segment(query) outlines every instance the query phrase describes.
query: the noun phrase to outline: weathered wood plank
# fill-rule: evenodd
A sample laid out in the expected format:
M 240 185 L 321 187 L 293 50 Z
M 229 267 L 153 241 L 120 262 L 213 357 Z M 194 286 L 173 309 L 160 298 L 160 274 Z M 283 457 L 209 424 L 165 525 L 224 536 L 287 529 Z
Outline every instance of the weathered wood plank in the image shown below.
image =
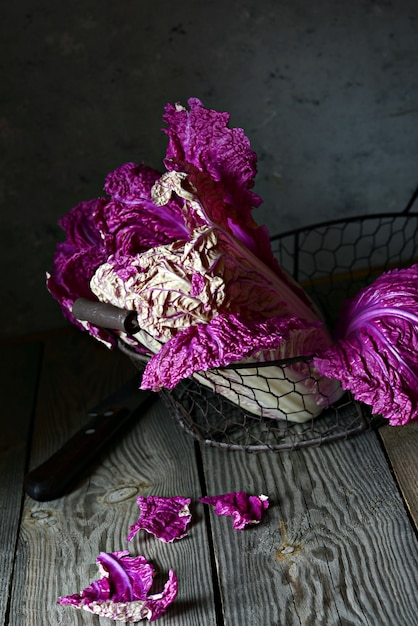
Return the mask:
M 418 581 L 418 547 L 414 533 L 375 434 L 370 432 L 346 441 L 295 452 L 252 454 L 203 449 L 203 459 L 208 490 L 211 495 L 241 489 L 258 494 L 263 493 L 271 497 L 271 506 L 263 523 L 243 531 L 233 531 L 230 518 L 212 516 L 212 526 L 226 624 L 269 624 L 288 626 L 364 626 L 399 626 L 416 623 L 416 592 Z
M 418 442 L 418 423 L 413 423 L 400 427 L 392 427 L 387 425 L 378 430 L 381 437 L 397 480 L 410 513 L 418 529 L 418 474 L 417 470 Z
M 72 493 L 58 500 L 42 503 L 26 498 L 21 529 L 11 614 L 10 626 L 44 626 L 109 624 L 108 620 L 99 618 L 88 613 L 56 605 L 57 596 L 78 592 L 99 575 L 94 561 L 99 552 L 129 549 L 132 554 L 143 554 L 154 563 L 164 580 L 171 566 L 176 572 L 180 582 L 179 597 L 159 623 L 177 625 L 215 624 L 207 534 L 204 520 L 197 515 L 188 537 L 173 544 L 164 544 L 145 532 L 137 535 L 130 544 L 126 540 L 129 526 L 136 521 L 139 512 L 136 502 L 137 494 L 183 495 L 198 498 L 200 491 L 193 444 L 170 419 L 164 406 L 158 401 L 101 459 L 89 477 L 81 481 Z M 39 463 L 57 448 L 85 418 L 84 409 L 129 378 L 135 369 L 123 355 L 109 353 L 90 338 L 78 334 L 47 346 L 38 402 L 31 465 Z
M 28 344 L 12 344 L 0 346 L 0 373 L 1 387 L 0 418 L 0 493 L 1 513 L 0 536 L 0 587 L 3 591 L 0 595 L 0 623 L 3 624 L 7 608 L 8 592 L 11 582 L 22 499 L 22 486 L 26 460 L 27 442 L 36 393 L 41 354 L 41 344 L 37 342 Z

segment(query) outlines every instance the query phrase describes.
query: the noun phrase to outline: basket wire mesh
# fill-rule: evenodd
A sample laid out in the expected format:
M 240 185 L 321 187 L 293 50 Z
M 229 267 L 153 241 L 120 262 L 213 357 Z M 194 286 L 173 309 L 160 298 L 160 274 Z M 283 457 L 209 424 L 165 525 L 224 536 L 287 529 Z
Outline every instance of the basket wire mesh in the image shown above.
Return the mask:
M 263 380 L 263 369 L 275 366 L 281 379 L 289 381 L 289 393 L 298 391 L 298 382 L 302 381 L 306 389 L 311 382 L 312 394 L 318 394 L 318 380 L 310 359 L 306 357 L 284 361 L 255 363 L 202 372 L 198 380 L 186 379 L 173 390 L 163 390 L 161 394 L 173 417 L 187 433 L 197 440 L 208 445 L 231 450 L 244 450 L 250 452 L 287 450 L 322 444 L 356 435 L 385 421 L 372 416 L 371 408 L 354 400 L 348 391 L 331 404 L 325 402 L 319 415 L 312 415 L 302 421 L 290 419 L 279 403 L 284 399 L 277 396 L 277 406 L 281 419 L 272 419 L 262 405 L 248 411 L 248 398 L 257 403 L 253 382 Z M 333 329 L 345 299 L 353 297 L 361 288 L 369 284 L 381 273 L 395 267 L 404 267 L 416 262 L 418 238 L 418 213 L 388 213 L 337 220 L 299 229 L 271 238 L 273 251 L 280 265 L 304 288 L 320 309 L 329 328 Z M 124 343 L 120 345 L 139 369 L 143 369 L 145 360 Z M 300 375 L 295 380 L 295 367 Z M 269 376 L 264 376 L 268 387 Z M 275 393 L 267 388 L 266 392 Z

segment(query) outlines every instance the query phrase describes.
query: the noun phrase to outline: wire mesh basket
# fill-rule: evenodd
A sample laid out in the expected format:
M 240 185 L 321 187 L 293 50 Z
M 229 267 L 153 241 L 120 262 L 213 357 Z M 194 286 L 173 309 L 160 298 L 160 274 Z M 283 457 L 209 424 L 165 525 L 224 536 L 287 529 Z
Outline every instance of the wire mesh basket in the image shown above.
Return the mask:
M 248 363 L 200 373 L 196 378 L 185 380 L 173 390 L 163 390 L 161 394 L 173 417 L 185 431 L 198 441 L 214 447 L 252 452 L 289 450 L 326 443 L 358 434 L 383 421 L 372 416 L 371 408 L 354 400 L 350 393 L 329 393 L 329 388 L 322 392 L 318 375 L 309 356 L 284 361 Z M 416 261 L 418 238 L 418 213 L 385 213 L 326 222 L 271 237 L 273 251 L 281 266 L 304 288 L 320 309 L 329 328 L 333 328 L 345 299 L 350 298 L 383 272 L 395 267 L 405 267 Z M 274 379 L 288 384 L 288 391 L 277 396 L 274 416 L 264 407 L 263 394 L 274 394 Z M 145 359 L 121 341 L 120 347 L 142 371 Z M 313 412 L 309 403 L 309 387 L 320 410 Z M 300 398 L 296 408 L 289 402 L 299 393 Z M 303 384 L 304 394 L 297 391 Z

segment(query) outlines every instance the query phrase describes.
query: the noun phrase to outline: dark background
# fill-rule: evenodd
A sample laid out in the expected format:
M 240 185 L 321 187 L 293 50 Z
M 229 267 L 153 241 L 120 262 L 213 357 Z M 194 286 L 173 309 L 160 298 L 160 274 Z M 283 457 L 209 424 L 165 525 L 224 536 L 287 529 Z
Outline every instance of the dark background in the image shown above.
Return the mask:
M 254 213 L 256 221 L 267 225 L 273 234 L 314 222 L 352 215 L 403 210 L 418 183 L 418 4 L 413 0 L 384 1 L 290 0 L 199 1 L 73 0 L 68 2 L 19 0 L 3 9 L 0 24 L 1 91 L 0 96 L 0 232 L 2 280 L 1 337 L 19 336 L 65 324 L 58 306 L 45 289 L 45 273 L 50 267 L 55 244 L 62 236 L 56 220 L 79 201 L 101 195 L 105 174 L 126 161 L 143 162 L 160 169 L 166 143 L 161 117 L 165 103 L 199 97 L 207 107 L 231 112 L 231 125 L 243 127 L 260 159 L 256 190 L 265 201 Z

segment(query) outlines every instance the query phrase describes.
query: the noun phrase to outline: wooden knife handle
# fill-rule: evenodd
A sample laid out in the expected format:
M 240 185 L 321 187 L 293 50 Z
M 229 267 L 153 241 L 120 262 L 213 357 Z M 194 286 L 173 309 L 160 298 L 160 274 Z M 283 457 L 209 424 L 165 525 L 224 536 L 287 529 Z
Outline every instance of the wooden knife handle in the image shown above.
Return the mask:
M 77 480 L 81 478 L 86 468 L 99 454 L 104 447 L 115 434 L 129 420 L 133 413 L 126 407 L 109 408 L 102 412 L 90 412 L 91 420 L 73 436 L 56 452 L 42 464 L 28 473 L 24 479 L 24 489 L 31 498 L 38 501 L 46 501 L 56 499 L 62 496 Z
M 87 321 L 97 326 L 110 329 L 123 331 L 129 334 L 134 334 L 140 330 L 137 319 L 137 315 L 135 311 L 128 311 L 109 304 L 84 298 L 77 298 L 73 304 L 72 309 L 73 315 L 79 320 Z

